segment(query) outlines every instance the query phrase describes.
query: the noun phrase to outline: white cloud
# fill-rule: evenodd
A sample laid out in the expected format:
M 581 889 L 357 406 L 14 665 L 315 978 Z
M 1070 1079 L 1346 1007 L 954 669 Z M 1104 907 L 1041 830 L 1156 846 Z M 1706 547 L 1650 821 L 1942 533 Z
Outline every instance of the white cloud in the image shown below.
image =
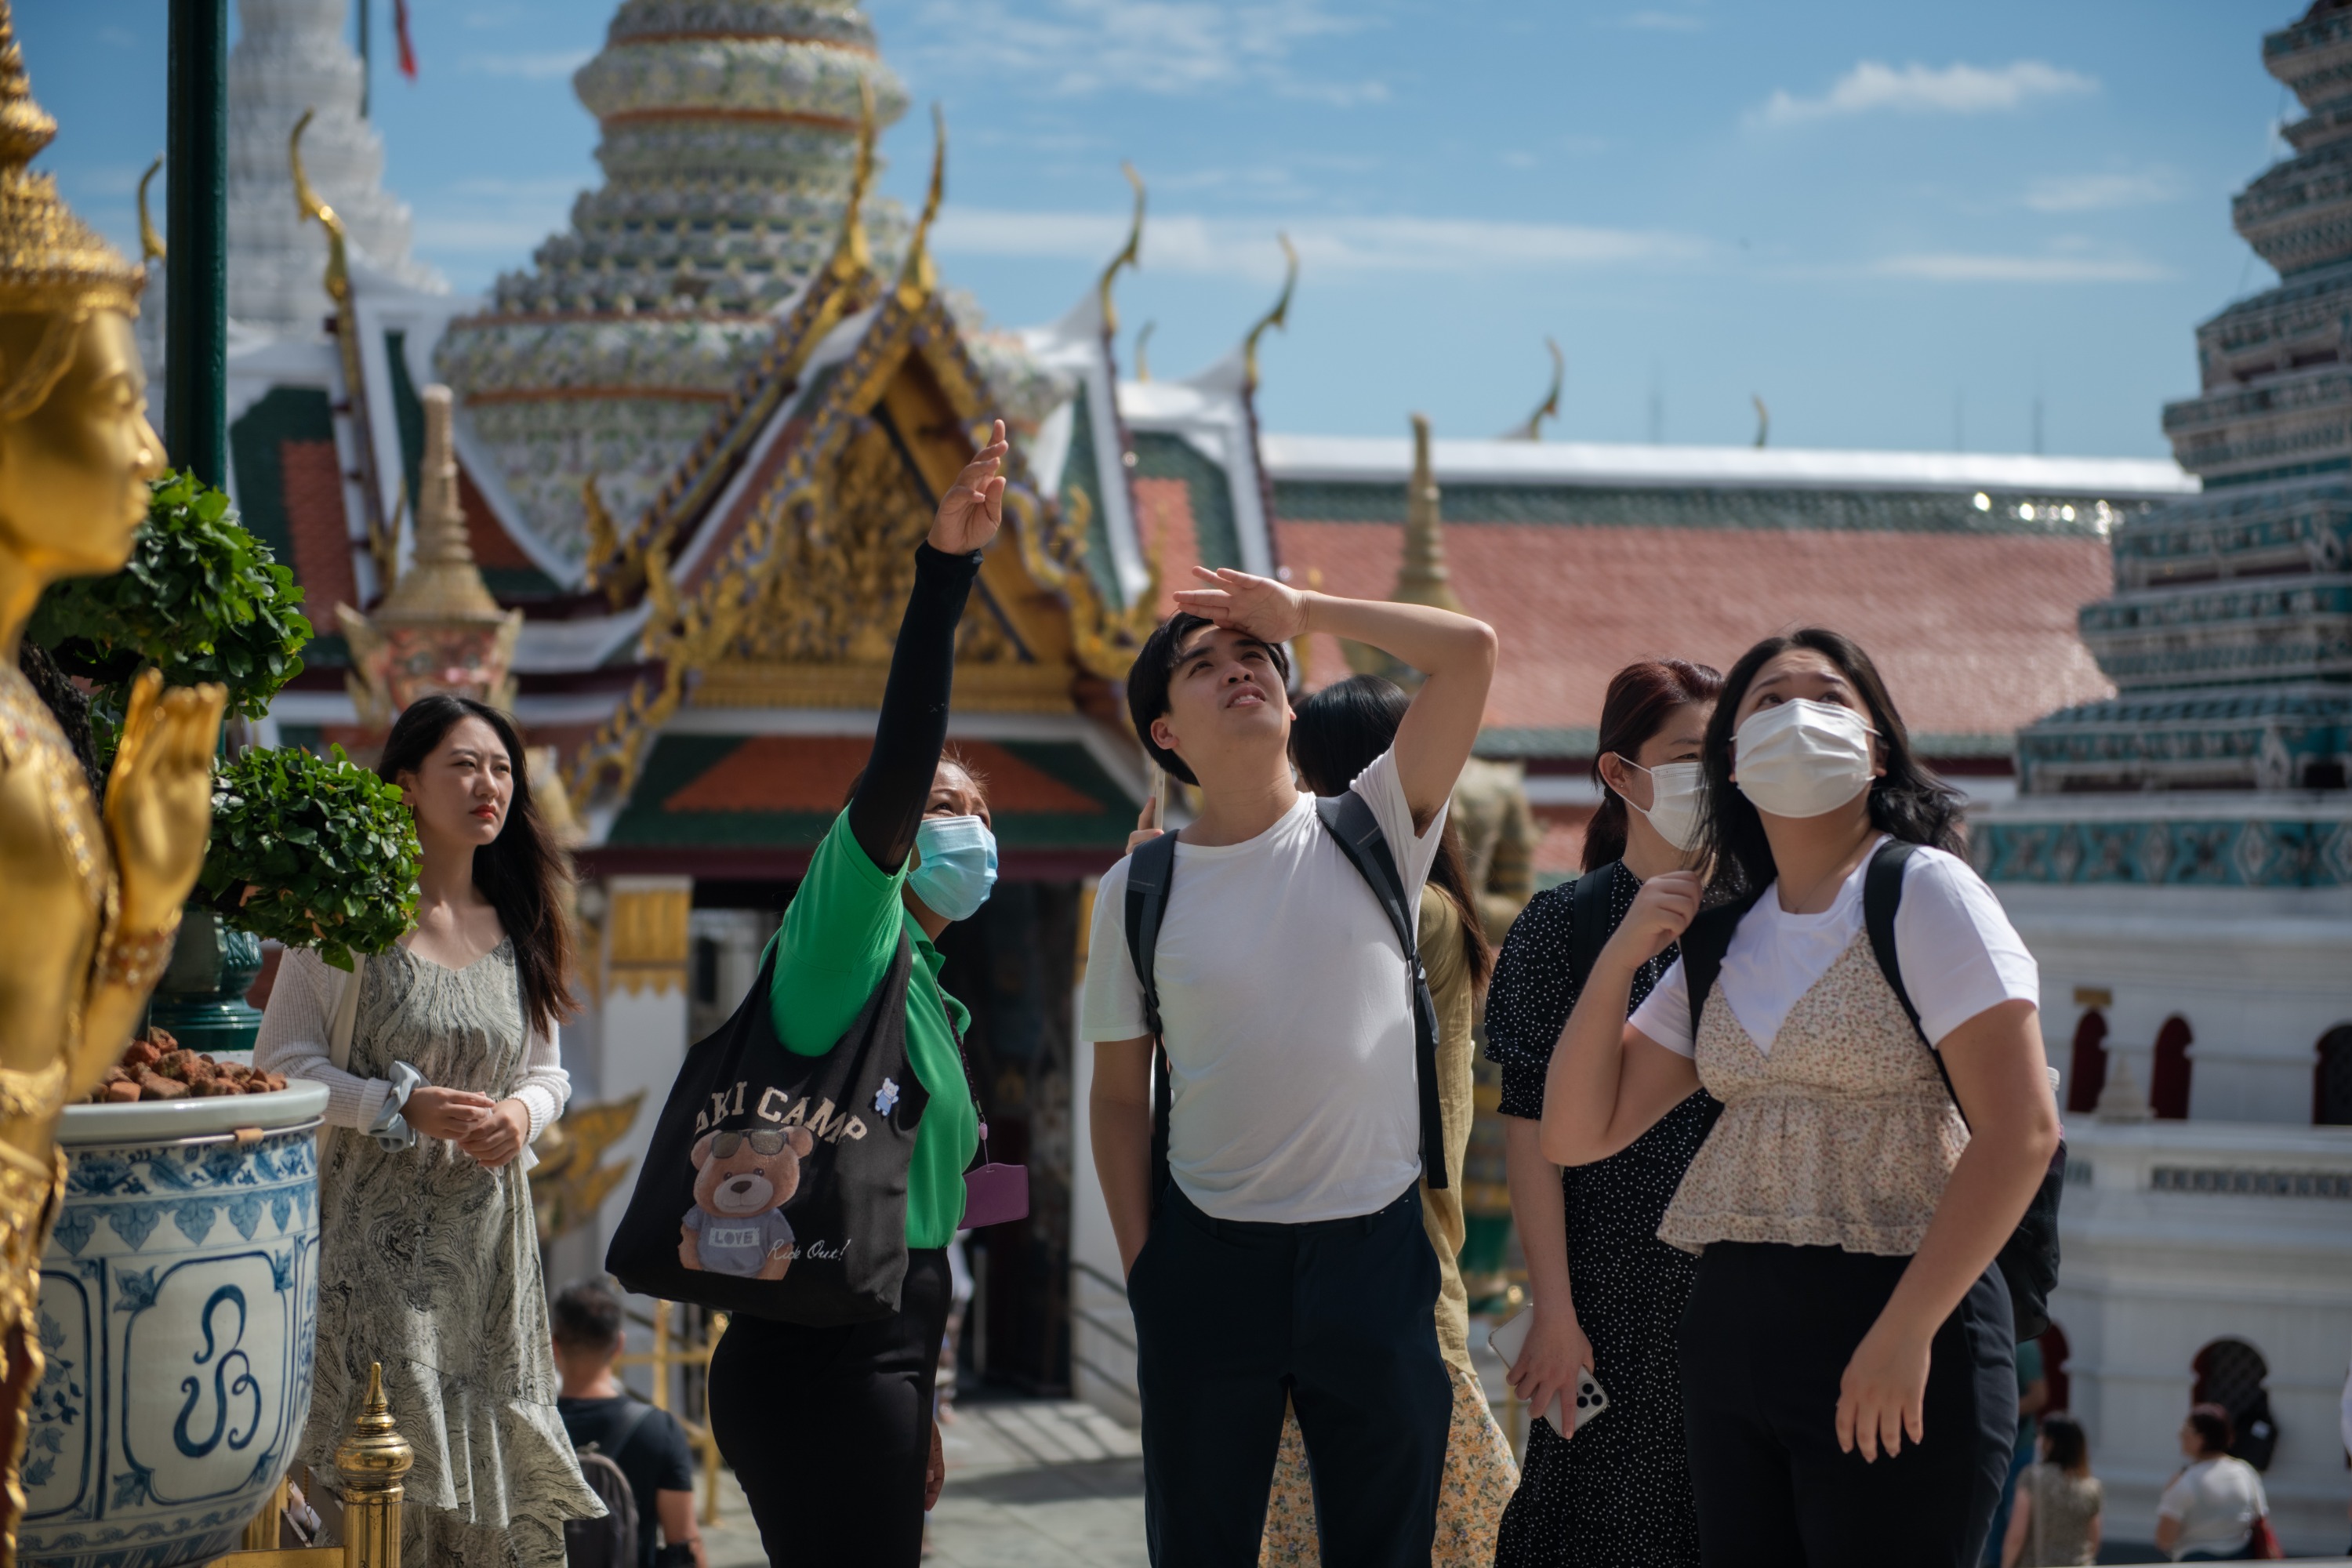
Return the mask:
M 1934 282 L 2056 284 L 2156 281 L 2170 277 L 2168 270 L 2152 262 L 2131 257 L 2096 257 L 2076 254 L 2055 254 L 2034 256 L 1927 251 L 1885 258 L 1872 264 L 1867 270 L 1878 275 Z
M 2096 79 L 2031 58 L 1992 68 L 1958 63 L 1937 69 L 1913 63 L 1899 68 L 1865 59 L 1836 81 L 1822 98 L 1802 99 L 1779 89 L 1751 119 L 1764 125 L 1784 125 L 1886 110 L 1916 113 L 1972 114 L 2016 110 L 2032 100 L 2084 95 L 2099 90 Z
M 1555 225 L 1407 217 L 1344 217 L 1276 222 L 1171 215 L 1153 216 L 1144 235 L 1144 265 L 1158 271 L 1278 279 L 1284 264 L 1272 230 L 1284 227 L 1298 250 L 1303 270 L 1327 272 L 1421 271 L 1454 273 L 1696 260 L 1706 252 L 1706 242 L 1687 235 Z M 1126 217 L 1111 215 L 949 207 L 940 215 L 934 242 L 940 254 L 1098 260 L 1114 252 L 1125 234 Z
M 1253 86 L 1341 106 L 1387 98 L 1387 84 L 1376 79 L 1337 81 L 1302 75 L 1292 67 L 1293 53 L 1302 45 L 1360 30 L 1370 23 L 1329 9 L 1325 0 L 929 0 L 919 20 L 934 42 L 918 48 L 956 76 L 992 75 L 1059 96 L 1092 96 L 1117 89 L 1177 97 Z
M 2178 180 L 2168 169 L 2152 169 L 2146 172 L 2045 177 L 2032 181 L 2022 200 L 2032 210 L 2048 213 L 2092 211 L 2155 204 L 2173 200 L 2179 193 Z
M 564 214 L 560 210 L 536 216 L 521 214 L 495 217 L 479 217 L 419 213 L 414 222 L 413 241 L 415 251 L 427 255 L 491 256 L 507 265 L 521 265 L 549 235 L 564 227 Z
M 593 58 L 593 50 L 575 49 L 557 51 L 495 54 L 476 53 L 464 56 L 459 62 L 461 70 L 484 75 L 537 80 L 569 76 Z

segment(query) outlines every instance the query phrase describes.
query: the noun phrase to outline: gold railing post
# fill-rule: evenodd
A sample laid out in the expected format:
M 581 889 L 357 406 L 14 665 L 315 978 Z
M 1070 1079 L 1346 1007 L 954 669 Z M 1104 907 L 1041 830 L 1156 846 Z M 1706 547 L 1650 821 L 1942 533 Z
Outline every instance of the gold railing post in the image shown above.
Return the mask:
M 342 1529 L 345 1568 L 400 1568 L 404 1479 L 415 1461 L 411 1446 L 400 1436 L 388 1412 L 380 1363 L 373 1363 L 364 1406 L 335 1454 L 335 1467 L 341 1482 L 343 1510 Z
M 240 1542 L 243 1550 L 276 1550 L 279 1546 L 282 1515 L 288 1502 L 288 1482 L 282 1476 L 259 1511 L 247 1525 Z

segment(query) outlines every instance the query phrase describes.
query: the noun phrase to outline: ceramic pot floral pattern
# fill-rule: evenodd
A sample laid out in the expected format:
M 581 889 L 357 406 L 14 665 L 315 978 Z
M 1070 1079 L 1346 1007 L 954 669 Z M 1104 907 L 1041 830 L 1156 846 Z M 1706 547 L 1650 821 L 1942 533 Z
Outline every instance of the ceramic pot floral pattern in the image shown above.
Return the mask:
M 42 1260 L 39 1325 L 47 1365 L 33 1402 L 22 1473 L 27 1504 L 19 1541 L 23 1562 L 66 1568 L 152 1568 L 205 1562 L 231 1549 L 283 1472 L 310 1406 L 317 1293 L 317 1124 L 327 1097 L 323 1086 L 307 1084 L 264 1096 L 68 1109 L 58 1136 L 67 1168 L 65 1197 Z

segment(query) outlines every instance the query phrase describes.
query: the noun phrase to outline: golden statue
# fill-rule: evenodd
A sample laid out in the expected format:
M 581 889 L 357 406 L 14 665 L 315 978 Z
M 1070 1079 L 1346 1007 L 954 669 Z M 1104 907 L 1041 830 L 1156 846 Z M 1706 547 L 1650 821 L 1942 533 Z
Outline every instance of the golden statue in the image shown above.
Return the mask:
M 43 1373 L 36 1316 L 38 1257 L 62 1182 L 53 1136 L 62 1105 L 86 1093 L 119 1058 L 170 954 L 183 904 L 200 868 L 210 820 L 209 769 L 225 700 L 217 686 L 163 692 L 158 673 L 145 671 L 133 690 L 100 818 L 73 750 L 16 664 L 22 632 L 46 586 L 58 578 L 113 573 L 124 566 L 161 463 L 161 442 L 144 417 L 144 377 L 131 327 L 143 277 L 61 205 L 51 180 L 26 167 L 55 133 L 55 122 L 32 100 L 5 0 L 0 0 L 0 1568 L 14 1564 L 25 1405 Z

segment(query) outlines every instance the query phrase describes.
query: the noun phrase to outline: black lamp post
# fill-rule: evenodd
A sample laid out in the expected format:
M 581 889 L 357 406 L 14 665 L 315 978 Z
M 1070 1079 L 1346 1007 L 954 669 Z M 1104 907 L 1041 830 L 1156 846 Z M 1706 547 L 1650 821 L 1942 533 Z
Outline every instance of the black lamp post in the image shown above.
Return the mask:
M 173 465 L 191 470 L 207 485 L 225 487 L 227 480 L 226 403 L 226 0 L 169 0 L 169 109 L 165 352 L 167 447 Z

